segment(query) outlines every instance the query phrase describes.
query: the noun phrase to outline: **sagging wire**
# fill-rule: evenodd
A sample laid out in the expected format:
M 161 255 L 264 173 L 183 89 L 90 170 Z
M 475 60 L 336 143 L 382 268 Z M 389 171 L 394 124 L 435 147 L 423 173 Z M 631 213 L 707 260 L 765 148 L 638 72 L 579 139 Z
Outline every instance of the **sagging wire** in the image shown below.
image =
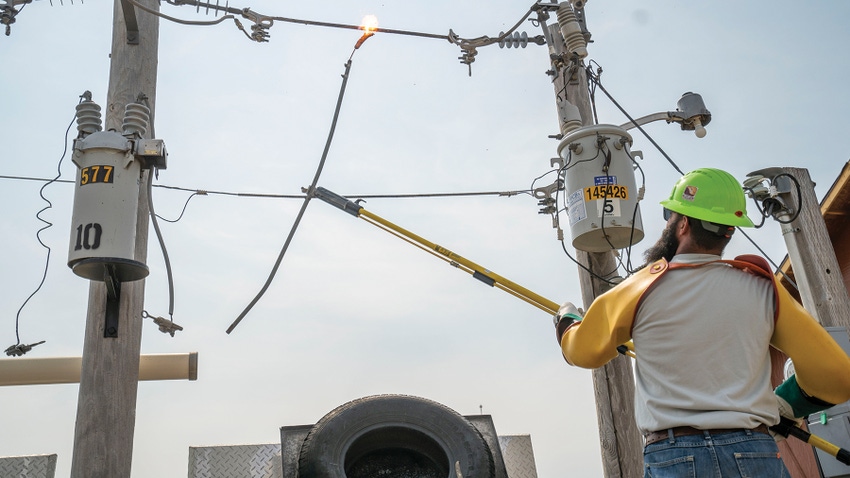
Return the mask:
M 634 243 L 634 236 L 636 220 L 639 209 L 639 203 L 643 200 L 645 193 L 645 185 L 646 177 L 642 168 L 631 153 L 630 151 L 626 150 L 627 154 L 636 168 L 640 172 L 641 178 L 641 185 L 638 192 L 638 195 L 632 217 L 632 226 L 630 232 L 630 236 L 629 245 L 626 249 L 626 253 L 627 259 L 624 268 L 627 274 L 633 274 L 646 265 L 646 264 L 634 268 L 631 260 L 632 254 L 632 247 Z
M 754 203 L 758 212 L 760 216 L 760 221 L 758 224 L 754 224 L 754 229 L 759 229 L 765 225 L 767 217 L 771 214 L 760 206 L 759 202 L 755 199 Z M 745 187 L 744 190 L 746 192 L 753 192 L 752 188 Z
M 196 21 L 184 20 L 164 14 L 156 10 L 148 8 L 134 0 L 125 0 L 139 9 L 155 16 L 178 24 L 196 26 L 211 26 L 219 24 L 227 20 L 232 19 L 239 30 L 243 32 L 248 39 L 259 42 L 267 41 L 268 35 L 263 35 L 262 31 L 256 32 L 260 29 L 255 29 L 255 36 L 248 34 L 241 22 L 233 15 L 229 14 L 211 21 Z M 249 8 L 236 11 L 247 18 L 252 13 Z M 182 4 L 168 0 L 168 3 L 176 5 Z M 255 27 L 261 24 L 257 23 Z
M 169 332 L 173 338 L 175 330 L 182 330 L 182 327 L 176 325 L 173 320 L 175 297 L 174 283 L 172 269 L 168 252 L 157 219 L 158 217 L 155 212 L 152 196 L 153 170 L 148 173 L 147 190 L 149 213 L 159 244 L 163 254 L 167 278 L 169 297 L 169 306 L 168 310 L 170 326 L 169 330 L 163 330 L 165 325 L 158 323 L 159 329 L 164 332 Z M 147 312 L 143 312 L 144 319 Z
M 566 254 L 568 258 L 585 271 L 592 277 L 600 281 L 609 285 L 615 285 L 619 283 L 620 279 L 614 280 L 616 278 L 608 278 L 608 276 L 614 275 L 619 267 L 605 274 L 600 274 L 596 273 L 582 263 L 576 258 L 571 255 L 567 248 L 563 238 L 560 238 L 559 241 L 565 254 Z
M 187 209 L 188 205 L 192 198 L 199 195 L 207 195 L 207 191 L 195 191 L 189 196 L 185 202 L 183 207 L 179 215 L 176 219 L 171 220 L 163 217 L 155 213 L 155 217 L 166 222 L 172 223 L 176 223 L 180 221 L 185 213 Z
M 28 352 L 35 346 L 46 342 L 42 341 L 36 343 L 27 345 L 21 344 L 20 335 L 20 319 L 22 311 L 33 297 L 42 289 L 47 277 L 51 253 L 52 249 L 41 239 L 41 233 L 54 225 L 40 215 L 53 207 L 52 202 L 44 196 L 44 192 L 47 187 L 60 179 L 62 174 L 61 170 L 62 164 L 68 152 L 68 141 L 70 131 L 76 119 L 76 111 L 74 116 L 66 129 L 64 137 L 64 147 L 63 152 L 57 164 L 57 173 L 55 177 L 43 184 L 39 191 L 40 198 L 48 204 L 36 213 L 36 218 L 45 225 L 36 232 L 36 238 L 40 245 L 47 250 L 45 264 L 41 280 L 36 288 L 21 305 L 16 314 L 15 324 L 16 344 L 12 345 L 5 349 L 6 356 L 21 356 Z M 84 100 L 84 95 L 80 95 L 80 102 Z
M 175 332 L 183 329 L 182 327 L 174 323 L 173 318 L 175 297 L 175 293 L 172 269 L 168 252 L 164 239 L 157 220 L 159 217 L 155 212 L 152 190 L 154 176 L 159 177 L 159 168 L 152 166 L 148 172 L 147 191 L 147 195 L 149 215 L 164 258 L 169 294 L 169 307 L 168 309 L 169 319 L 149 316 L 146 311 L 142 310 L 142 319 L 151 317 L 162 332 L 168 333 L 173 337 Z M 137 102 L 143 102 L 148 109 L 152 109 L 148 97 L 141 93 L 137 98 Z M 151 136 L 156 137 L 153 123 L 150 123 L 150 130 Z
M 342 81 L 330 129 L 322 155 L 310 186 L 304 190 L 305 196 L 300 209 L 270 273 L 266 281 L 258 293 L 228 328 L 225 333 L 230 334 L 265 293 L 273 280 L 311 199 L 315 194 L 315 190 L 326 161 L 334 135 L 351 69 L 353 55 L 366 39 L 372 36 L 373 32 L 366 32 L 357 42 L 348 60 L 345 64 L 345 70 L 342 76 Z

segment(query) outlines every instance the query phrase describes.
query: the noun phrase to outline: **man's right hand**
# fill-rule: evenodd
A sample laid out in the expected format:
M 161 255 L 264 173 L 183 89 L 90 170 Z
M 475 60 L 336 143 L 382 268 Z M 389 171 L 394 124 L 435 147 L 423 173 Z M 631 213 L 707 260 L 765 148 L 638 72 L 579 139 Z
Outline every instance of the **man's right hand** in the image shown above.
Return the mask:
M 582 322 L 582 313 L 570 302 L 565 302 L 559 309 L 558 313 L 553 319 L 556 330 L 556 339 L 560 345 L 563 335 L 569 326 L 576 322 Z

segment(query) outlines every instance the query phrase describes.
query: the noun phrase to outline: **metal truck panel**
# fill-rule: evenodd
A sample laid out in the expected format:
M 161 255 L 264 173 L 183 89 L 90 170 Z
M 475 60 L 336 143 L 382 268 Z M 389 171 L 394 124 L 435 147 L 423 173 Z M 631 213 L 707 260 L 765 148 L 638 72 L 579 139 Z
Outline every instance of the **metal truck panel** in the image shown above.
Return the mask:
M 498 437 L 499 445 L 502 453 L 509 478 L 538 478 L 534 457 L 530 435 L 507 435 Z
M 57 459 L 57 454 L 51 454 L 49 455 L 15 456 L 7 457 L 0 457 L 0 476 L 7 478 L 54 478 Z
M 240 445 L 224 446 L 190 447 L 189 452 L 189 478 L 282 478 L 281 468 L 281 444 L 263 444 L 261 445 Z

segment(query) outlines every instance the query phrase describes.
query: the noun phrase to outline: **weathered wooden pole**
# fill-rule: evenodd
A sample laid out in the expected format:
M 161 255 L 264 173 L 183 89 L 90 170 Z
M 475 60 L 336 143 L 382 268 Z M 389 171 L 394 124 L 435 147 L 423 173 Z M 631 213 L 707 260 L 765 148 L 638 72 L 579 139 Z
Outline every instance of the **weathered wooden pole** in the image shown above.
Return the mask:
M 603 471 L 606 478 L 638 478 L 643 477 L 642 440 L 634 419 L 634 381 L 630 358 L 621 356 L 602 367 L 592 371 L 602 456 Z M 564 101 L 576 106 L 580 114 L 582 126 L 592 125 L 592 111 L 584 62 L 579 58 L 568 54 L 563 35 L 563 25 L 553 25 L 548 28 L 547 41 L 551 41 L 550 48 L 552 63 L 551 74 L 556 97 L 560 126 L 563 134 L 569 128 L 566 124 L 570 119 L 564 114 L 569 107 Z M 617 265 L 612 251 L 602 253 L 578 251 L 576 258 L 588 269 L 578 268 L 583 302 L 586 309 L 597 296 L 611 288 L 608 280 L 616 275 Z M 571 8 L 569 2 L 563 2 L 558 9 Z
M 71 478 L 130 478 L 140 360 L 144 280 L 121 283 L 117 337 L 104 337 L 104 319 L 106 311 L 107 289 L 103 282 L 92 281 L 90 286 L 75 432 Z M 125 107 L 143 93 L 147 97 L 153 123 L 156 86 L 159 22 L 156 16 L 139 11 L 126 1 L 115 0 L 108 98 L 105 116 L 106 129 L 121 131 Z M 144 169 L 141 177 L 136 229 L 135 261 L 146 262 L 149 214 L 146 183 L 150 171 Z M 142 5 L 158 11 L 158 0 L 136 0 Z
M 839 264 L 822 215 L 814 190 L 814 185 L 807 169 L 785 167 L 780 169 L 782 174 L 795 178 L 800 187 L 800 194 L 797 198 L 796 188 L 788 187 L 789 191 L 781 195 L 793 210 L 777 219 L 783 219 L 782 230 L 803 305 L 824 327 L 842 326 L 846 328 L 850 327 L 850 302 Z

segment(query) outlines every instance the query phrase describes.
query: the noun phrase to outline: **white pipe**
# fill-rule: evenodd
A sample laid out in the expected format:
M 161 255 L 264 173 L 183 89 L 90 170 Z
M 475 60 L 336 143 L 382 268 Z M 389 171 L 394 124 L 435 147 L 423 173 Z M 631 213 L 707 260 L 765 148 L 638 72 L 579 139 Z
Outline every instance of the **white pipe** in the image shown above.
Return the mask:
M 642 126 L 651 122 L 663 120 L 667 121 L 669 123 L 676 120 L 669 112 L 660 112 L 658 113 L 654 113 L 620 125 L 620 129 L 629 130 L 638 126 Z
M 79 383 L 82 365 L 82 357 L 51 357 L 47 358 L 22 358 L 0 359 L 0 386 L 75 383 Z M 197 366 L 198 356 L 197 352 L 176 354 L 153 354 L 140 356 L 139 371 L 139 381 L 162 380 L 197 380 Z

